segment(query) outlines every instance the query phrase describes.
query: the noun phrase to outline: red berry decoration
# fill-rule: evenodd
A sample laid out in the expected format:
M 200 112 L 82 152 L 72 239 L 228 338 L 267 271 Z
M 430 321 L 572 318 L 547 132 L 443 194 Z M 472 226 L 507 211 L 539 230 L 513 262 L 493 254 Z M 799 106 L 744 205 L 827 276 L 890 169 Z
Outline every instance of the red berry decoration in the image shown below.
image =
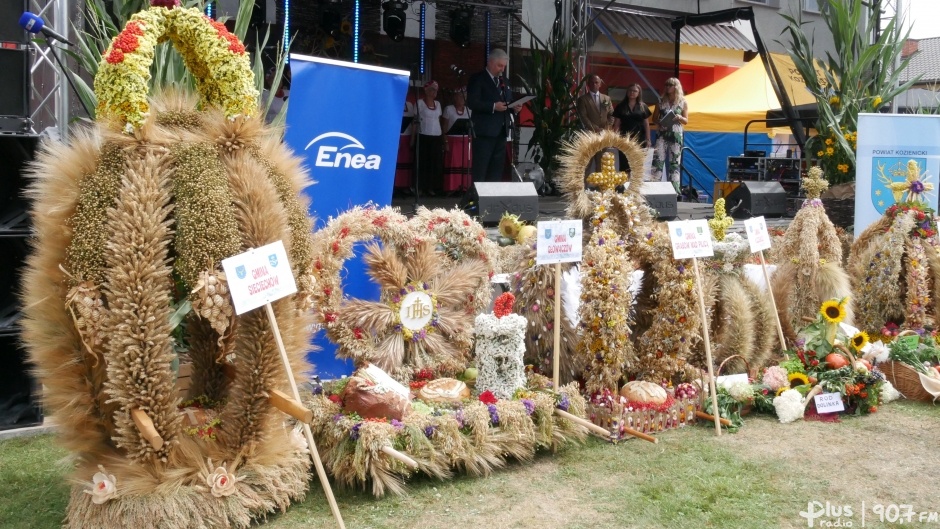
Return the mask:
M 502 317 L 512 313 L 512 307 L 515 301 L 515 297 L 512 293 L 506 292 L 497 297 L 494 303 L 493 313 L 498 318 L 502 318 Z

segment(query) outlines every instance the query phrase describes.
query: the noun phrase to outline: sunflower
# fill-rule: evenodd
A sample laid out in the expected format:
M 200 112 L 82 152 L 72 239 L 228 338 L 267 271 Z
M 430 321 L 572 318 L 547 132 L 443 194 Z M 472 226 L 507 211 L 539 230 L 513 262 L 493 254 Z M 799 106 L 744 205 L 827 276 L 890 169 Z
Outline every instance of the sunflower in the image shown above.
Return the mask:
M 868 334 L 864 331 L 860 331 L 851 337 L 851 345 L 855 350 L 859 350 L 869 343 L 869 338 Z
M 834 300 L 830 300 L 823 303 L 820 310 L 820 314 L 824 317 L 827 322 L 832 323 L 840 323 L 846 316 L 844 303 Z
M 806 374 L 798 372 L 795 372 L 788 375 L 788 381 L 790 382 L 790 386 L 792 387 L 809 384 L 809 380 Z M 798 383 L 796 384 L 793 383 L 798 381 Z
M 788 390 L 792 388 L 785 386 L 781 386 L 783 387 L 778 388 L 775 394 L 775 396 L 780 396 L 783 392 Z

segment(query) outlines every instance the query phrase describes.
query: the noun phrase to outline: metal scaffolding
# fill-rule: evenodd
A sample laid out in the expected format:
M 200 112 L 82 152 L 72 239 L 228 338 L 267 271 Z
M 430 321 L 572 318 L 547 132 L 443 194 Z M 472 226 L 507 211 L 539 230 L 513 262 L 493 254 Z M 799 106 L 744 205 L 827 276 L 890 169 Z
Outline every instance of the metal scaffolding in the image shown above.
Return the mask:
M 70 114 L 69 88 L 65 72 L 61 71 L 49 47 L 52 44 L 41 44 L 31 41 L 30 48 L 29 102 L 31 125 L 31 131 L 34 133 L 55 134 L 64 140 L 67 136 Z M 71 14 L 69 0 L 29 0 L 28 5 L 29 10 L 43 18 L 47 26 L 54 28 L 66 38 L 70 38 Z M 68 58 L 61 47 L 55 51 L 63 62 L 68 65 Z

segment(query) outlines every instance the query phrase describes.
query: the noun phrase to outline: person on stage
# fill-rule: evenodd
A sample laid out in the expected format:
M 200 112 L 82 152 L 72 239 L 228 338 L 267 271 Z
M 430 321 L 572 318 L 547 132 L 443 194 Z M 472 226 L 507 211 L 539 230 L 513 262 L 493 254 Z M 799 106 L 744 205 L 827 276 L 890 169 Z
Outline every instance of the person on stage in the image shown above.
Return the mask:
M 485 69 L 472 75 L 469 79 L 467 87 L 467 104 L 472 112 L 471 119 L 474 135 L 472 141 L 472 162 L 471 171 L 474 182 L 501 180 L 506 156 L 506 142 L 511 126 L 511 117 L 509 104 L 512 100 L 512 93 L 508 83 L 502 75 L 508 65 L 508 55 L 503 49 L 495 48 L 490 52 Z
M 657 139 L 655 144 L 652 165 L 652 181 L 664 180 L 672 182 L 677 194 L 680 194 L 680 159 L 683 142 L 683 135 L 684 127 L 688 122 L 688 107 L 681 84 L 677 78 L 668 78 L 653 116 L 653 121 L 658 127 Z
M 436 99 L 438 91 L 438 83 L 432 80 L 424 85 L 424 97 L 417 102 L 416 109 L 418 122 L 417 129 L 416 159 L 417 185 L 420 191 L 429 196 L 436 196 L 441 189 L 443 176 L 443 159 L 446 143 L 442 134 L 442 109 L 440 104 Z
M 466 101 L 467 91 L 466 87 L 460 87 L 454 91 L 453 98 L 453 104 L 446 106 L 443 112 L 444 128 L 445 134 L 451 134 L 450 130 L 457 121 L 462 119 L 469 120 L 471 112 L 466 106 Z
M 587 76 L 585 81 L 588 91 L 577 99 L 576 104 L 577 114 L 584 130 L 594 132 L 599 132 L 611 128 L 614 123 L 612 102 L 608 95 L 600 93 L 600 88 L 603 82 L 599 75 L 592 73 Z
M 642 100 L 642 91 L 639 84 L 635 83 L 627 87 L 625 99 L 615 107 L 613 112 L 614 122 L 614 128 L 623 136 L 631 138 L 645 149 L 651 148 L 651 139 L 649 119 L 652 114 L 649 108 Z M 621 165 L 621 170 L 628 170 L 628 165 L 625 154 L 619 153 Z

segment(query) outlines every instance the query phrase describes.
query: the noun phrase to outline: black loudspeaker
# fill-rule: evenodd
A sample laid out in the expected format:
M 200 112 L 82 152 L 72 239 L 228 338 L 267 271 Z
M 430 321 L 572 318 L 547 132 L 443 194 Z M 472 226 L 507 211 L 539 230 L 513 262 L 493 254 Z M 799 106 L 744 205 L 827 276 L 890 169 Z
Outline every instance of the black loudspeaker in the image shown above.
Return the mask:
M 0 4 L 0 42 L 8 42 L 24 44 L 28 44 L 29 40 L 28 34 L 23 28 L 19 26 L 19 20 L 21 16 L 27 10 L 27 0 L 3 0 Z
M 476 196 L 478 220 L 482 223 L 498 223 L 504 213 L 518 214 L 520 220 L 532 222 L 536 220 L 538 215 L 538 195 L 533 182 L 477 182 L 473 184 L 472 196 Z
M 0 116 L 19 118 L 27 118 L 29 113 L 28 104 L 28 52 L 24 49 L 6 49 L 0 48 L 0 72 L 4 72 L 0 81 Z M 9 125 L 0 124 L 0 132 L 21 132 L 17 126 L 10 130 Z
M 715 195 L 716 199 L 724 197 L 726 210 L 733 218 L 748 218 L 756 216 L 778 217 L 786 214 L 787 201 L 786 192 L 778 181 L 741 181 L 743 182 L 716 183 Z
M 652 209 L 656 212 L 656 217 L 660 219 L 672 219 L 678 217 L 677 194 L 672 183 L 668 182 L 643 182 L 641 188 L 641 193 L 649 206 Z
M 29 222 L 28 205 L 23 195 L 27 180 L 23 174 L 26 163 L 32 160 L 37 141 L 37 136 L 23 136 L 8 134 L 0 134 L 0 160 L 4 161 L 0 169 L 0 180 L 3 184 L 0 188 L 0 430 L 34 425 L 42 422 L 42 411 L 37 397 L 39 393 L 38 385 L 31 375 L 26 351 L 21 346 L 18 325 L 20 317 L 20 307 L 18 296 L 20 281 L 28 251 Z

